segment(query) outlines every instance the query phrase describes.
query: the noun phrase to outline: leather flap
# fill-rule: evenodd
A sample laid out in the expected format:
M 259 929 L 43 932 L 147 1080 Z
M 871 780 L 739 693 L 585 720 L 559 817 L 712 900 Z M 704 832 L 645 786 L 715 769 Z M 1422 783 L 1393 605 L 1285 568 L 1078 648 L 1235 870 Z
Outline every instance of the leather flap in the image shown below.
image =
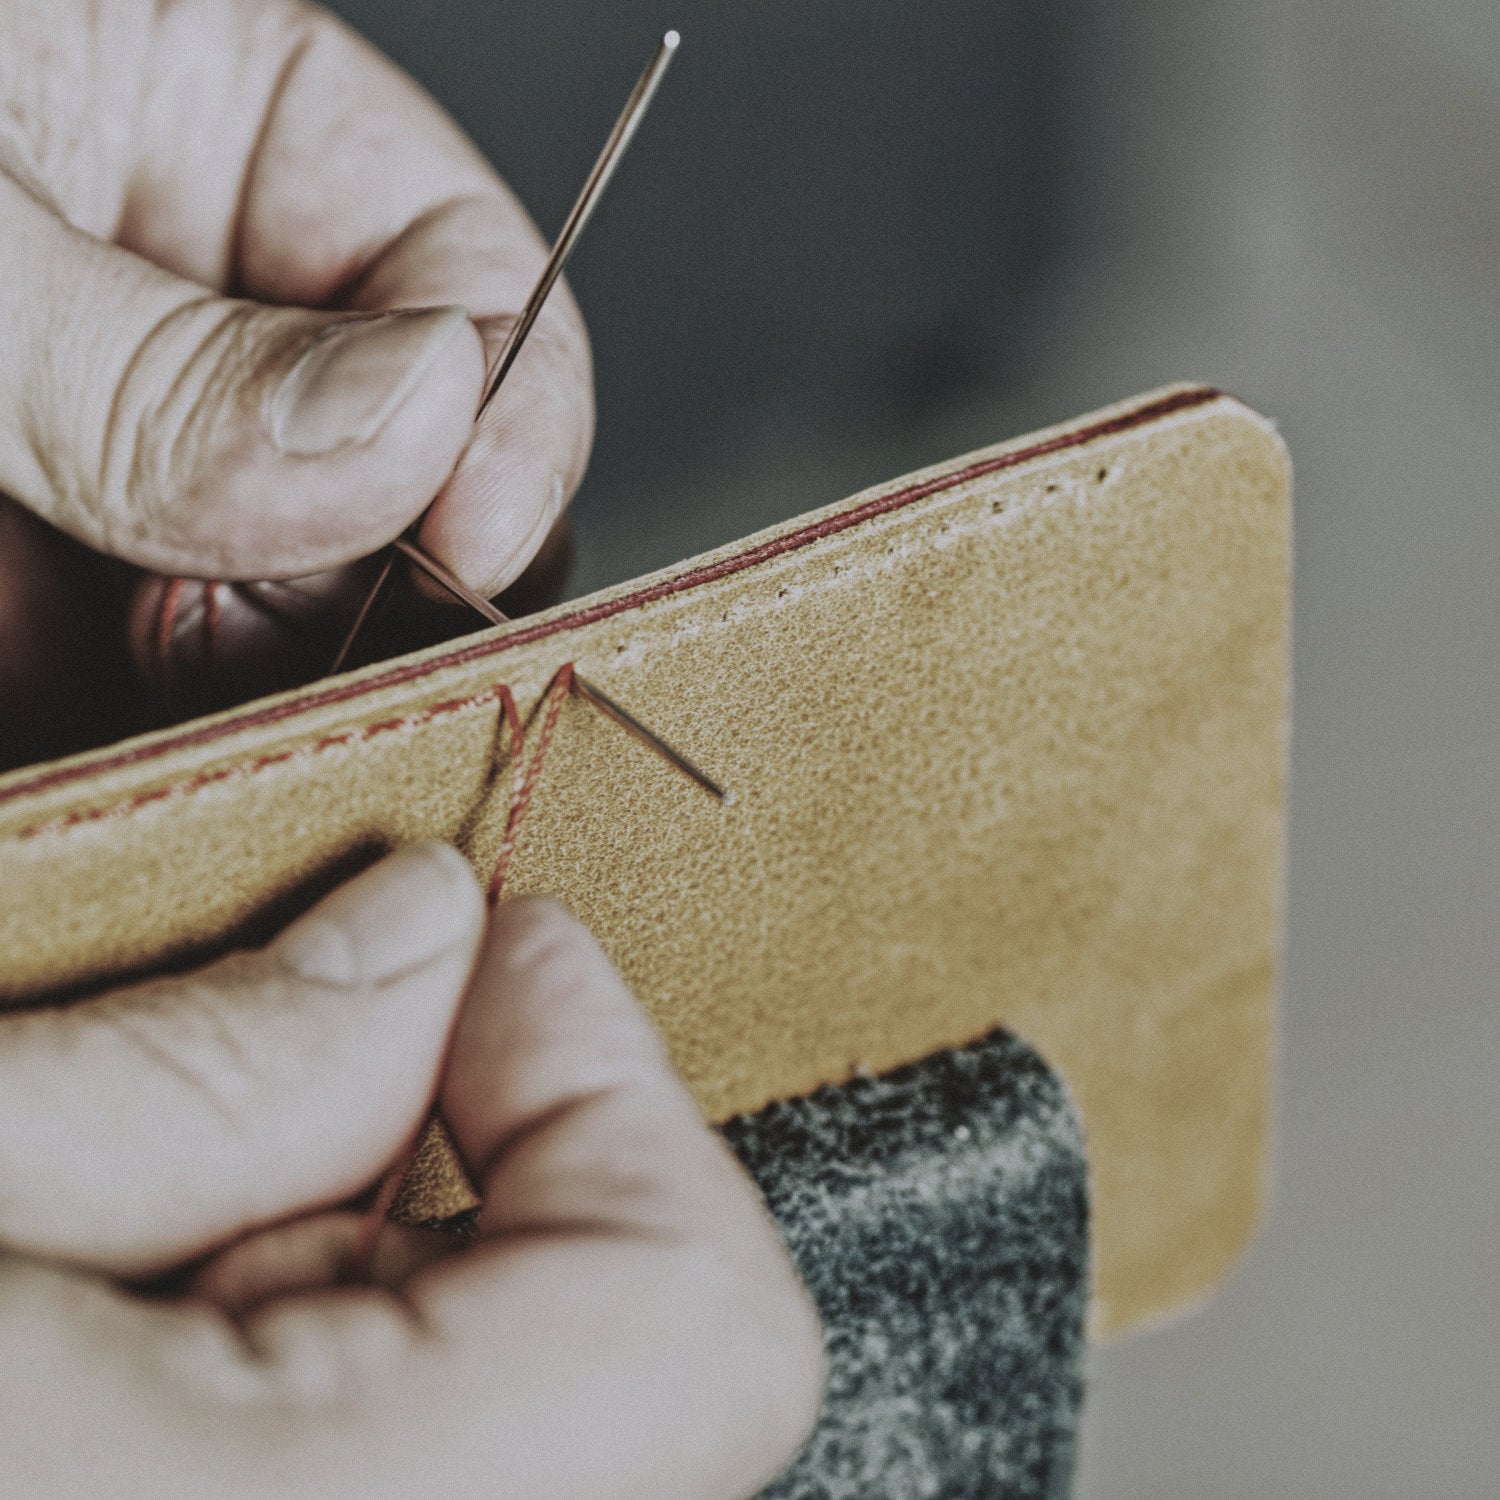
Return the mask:
M 1093 1176 L 1097 1329 L 1120 1329 L 1197 1299 L 1221 1276 L 1253 1231 L 1265 1168 L 1280 904 L 1286 695 L 1289 481 L 1284 449 L 1267 422 L 1217 392 L 1182 387 L 885 486 L 670 571 L 467 640 L 101 752 L 0 779 L 0 982 L 15 1001 L 189 957 L 259 930 L 373 849 L 424 835 L 457 839 L 488 872 L 504 835 L 510 778 L 496 692 L 507 683 L 526 713 L 570 661 L 734 790 L 723 807 L 577 698 L 565 700 L 508 873 L 506 891 L 545 890 L 566 899 L 598 933 L 653 1014 L 706 1111 L 718 1120 L 865 1070 L 883 1071 L 1006 1026 L 1028 1039 L 1066 1078 L 1084 1117 Z

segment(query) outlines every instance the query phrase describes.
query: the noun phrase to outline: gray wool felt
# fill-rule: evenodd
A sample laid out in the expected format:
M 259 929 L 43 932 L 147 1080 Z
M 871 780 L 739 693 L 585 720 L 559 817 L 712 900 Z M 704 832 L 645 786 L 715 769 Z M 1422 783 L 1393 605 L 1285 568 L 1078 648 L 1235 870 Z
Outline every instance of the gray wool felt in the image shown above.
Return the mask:
M 762 1190 L 824 1319 L 831 1373 L 824 1411 L 807 1448 L 761 1500 L 1063 1500 L 1070 1493 L 1082 1396 L 1088 1253 L 1087 1183 L 1081 1132 L 1065 1088 L 1035 1053 L 1011 1035 L 998 1031 L 970 1048 L 944 1052 L 882 1077 L 863 1077 L 729 1121 L 723 1132 Z

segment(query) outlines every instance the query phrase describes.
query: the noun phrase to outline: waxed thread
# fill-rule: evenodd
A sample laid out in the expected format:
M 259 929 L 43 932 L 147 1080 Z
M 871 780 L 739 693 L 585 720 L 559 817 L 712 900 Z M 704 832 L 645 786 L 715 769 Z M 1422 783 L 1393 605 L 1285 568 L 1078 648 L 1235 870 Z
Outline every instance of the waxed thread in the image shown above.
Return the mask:
M 205 587 L 204 606 L 205 610 L 204 625 L 210 657 L 217 659 L 221 621 L 221 584 L 217 582 L 208 582 Z
M 667 597 L 679 595 L 812 545 L 878 517 L 984 477 L 1085 446 L 1220 399 L 1224 393 L 1210 387 L 1195 387 L 1164 396 L 1132 409 L 871 498 L 740 552 L 687 568 L 664 579 L 532 625 L 524 623 L 445 653 L 392 666 L 358 681 L 307 690 L 268 705 L 254 706 L 140 745 L 86 755 L 0 788 L 0 805 L 170 755 L 237 733 L 278 723 L 326 706 L 351 702 L 629 612 Z M 26 826 L 14 837 L 28 839 L 113 817 L 128 816 L 143 807 L 177 793 L 191 793 L 232 776 L 257 773 L 295 757 L 289 750 L 259 757 L 124 798 L 107 806 L 85 808 Z M 319 748 L 345 743 L 369 731 L 331 735 L 317 742 Z M 390 723 L 398 728 L 434 716 L 432 710 Z
M 511 790 L 504 831 L 487 890 L 487 902 L 492 909 L 499 902 L 521 828 L 556 733 L 564 703 L 575 691 L 575 671 L 572 663 L 565 663 L 550 681 L 532 717 L 540 720 L 535 746 L 526 756 L 526 729 L 509 686 L 501 684 L 497 690 L 500 709 L 500 745 L 509 747 L 512 767 Z M 401 1149 L 362 1219 L 345 1263 L 345 1281 L 370 1282 L 379 1238 L 429 1130 L 436 1124 L 437 1116 L 429 1112 Z
M 515 748 L 513 756 L 513 789 L 504 834 L 488 887 L 488 900 L 492 907 L 499 901 L 507 872 L 517 844 L 521 825 L 529 806 L 557 728 L 563 703 L 574 690 L 574 667 L 569 662 L 561 668 L 547 688 L 542 705 L 542 720 L 535 747 L 523 770 L 524 734 L 513 697 L 508 690 L 502 690 L 501 707 L 510 729 L 510 742 Z

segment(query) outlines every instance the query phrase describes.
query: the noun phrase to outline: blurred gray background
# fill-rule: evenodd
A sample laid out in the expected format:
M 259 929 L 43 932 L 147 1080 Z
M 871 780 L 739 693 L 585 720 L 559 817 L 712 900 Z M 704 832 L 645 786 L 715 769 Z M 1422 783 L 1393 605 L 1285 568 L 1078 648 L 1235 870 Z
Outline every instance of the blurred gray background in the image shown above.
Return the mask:
M 1296 727 L 1281 1122 L 1275 1209 L 1258 1243 L 1219 1298 L 1187 1320 L 1094 1354 L 1080 1493 L 1084 1500 L 1498 1496 L 1500 1491 L 1500 427 L 1500 7 L 1492 0 L 989 3 L 976 0 L 611 1 L 337 0 L 336 7 L 415 72 L 478 139 L 552 233 L 659 31 L 680 26 L 684 50 L 571 275 L 595 339 L 601 417 L 594 466 L 580 499 L 580 591 L 668 563 L 909 469 L 1176 378 L 1219 383 L 1280 420 L 1298 479 Z

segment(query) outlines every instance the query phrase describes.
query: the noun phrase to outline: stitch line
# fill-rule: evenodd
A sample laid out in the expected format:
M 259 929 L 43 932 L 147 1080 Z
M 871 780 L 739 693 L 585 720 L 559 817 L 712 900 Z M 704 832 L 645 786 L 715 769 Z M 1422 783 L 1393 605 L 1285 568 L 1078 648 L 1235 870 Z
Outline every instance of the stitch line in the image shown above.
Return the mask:
M 493 692 L 500 702 L 501 731 L 496 740 L 496 758 L 507 751 L 512 769 L 512 783 L 503 836 L 488 886 L 487 903 L 492 907 L 498 904 L 520 831 L 554 738 L 564 703 L 576 692 L 576 674 L 571 661 L 561 666 L 542 694 L 528 722 L 541 724 L 529 758 L 526 754 L 527 730 L 508 685 L 499 685 Z M 370 1282 L 379 1242 L 388 1219 L 401 1222 L 401 1201 L 414 1163 L 430 1146 L 442 1149 L 446 1132 L 438 1114 L 429 1112 L 422 1125 L 410 1136 L 387 1171 L 370 1205 L 365 1209 L 344 1263 L 340 1278 L 344 1283 L 363 1284 Z M 480 808 L 489 798 L 488 788 L 480 795 Z M 451 1137 L 446 1139 L 447 1150 L 452 1151 Z M 598 705 L 585 698 L 597 711 Z
M 511 697 L 504 685 L 430 706 L 426 709 L 324 736 L 309 745 L 264 754 L 249 761 L 213 768 L 186 779 L 142 792 L 120 802 L 71 811 L 63 815 L 22 829 L 14 838 L 23 841 L 85 825 L 127 817 L 144 806 L 176 796 L 186 796 L 211 785 L 244 778 L 289 761 L 312 758 L 327 751 L 363 741 L 398 730 L 418 728 L 434 720 Z
M 505 689 L 502 703 L 510 730 L 509 742 L 512 746 L 513 776 L 512 796 L 504 835 L 488 888 L 488 898 L 491 905 L 498 903 L 506 876 L 519 836 L 521 824 L 528 809 L 556 730 L 563 703 L 573 691 L 575 676 L 573 665 L 569 662 L 559 670 L 545 692 L 542 701 L 542 722 L 536 746 L 523 771 L 524 735 L 512 695 Z
M 1222 391 L 1195 386 L 1081 428 L 1069 430 L 1029 447 L 1002 454 L 871 500 L 729 557 L 693 568 L 638 590 L 534 626 L 515 629 L 498 638 L 487 638 L 430 660 L 398 666 L 363 682 L 320 690 L 207 727 L 193 729 L 146 746 L 46 772 L 0 792 L 0 803 L 176 752 L 239 731 L 262 727 L 309 711 L 358 698 L 590 624 L 742 571 L 869 520 L 981 477 L 1130 430 L 1135 427 L 1221 398 Z M 162 794 L 148 793 L 102 808 L 68 814 L 21 831 L 13 837 L 20 841 L 51 829 L 127 814 Z M 279 752 L 244 763 L 236 771 L 247 776 L 305 751 Z M 203 773 L 176 785 L 190 791 L 217 773 Z M 413 724 L 422 723 L 434 710 L 410 717 Z M 488 701 L 483 693 L 474 702 Z

